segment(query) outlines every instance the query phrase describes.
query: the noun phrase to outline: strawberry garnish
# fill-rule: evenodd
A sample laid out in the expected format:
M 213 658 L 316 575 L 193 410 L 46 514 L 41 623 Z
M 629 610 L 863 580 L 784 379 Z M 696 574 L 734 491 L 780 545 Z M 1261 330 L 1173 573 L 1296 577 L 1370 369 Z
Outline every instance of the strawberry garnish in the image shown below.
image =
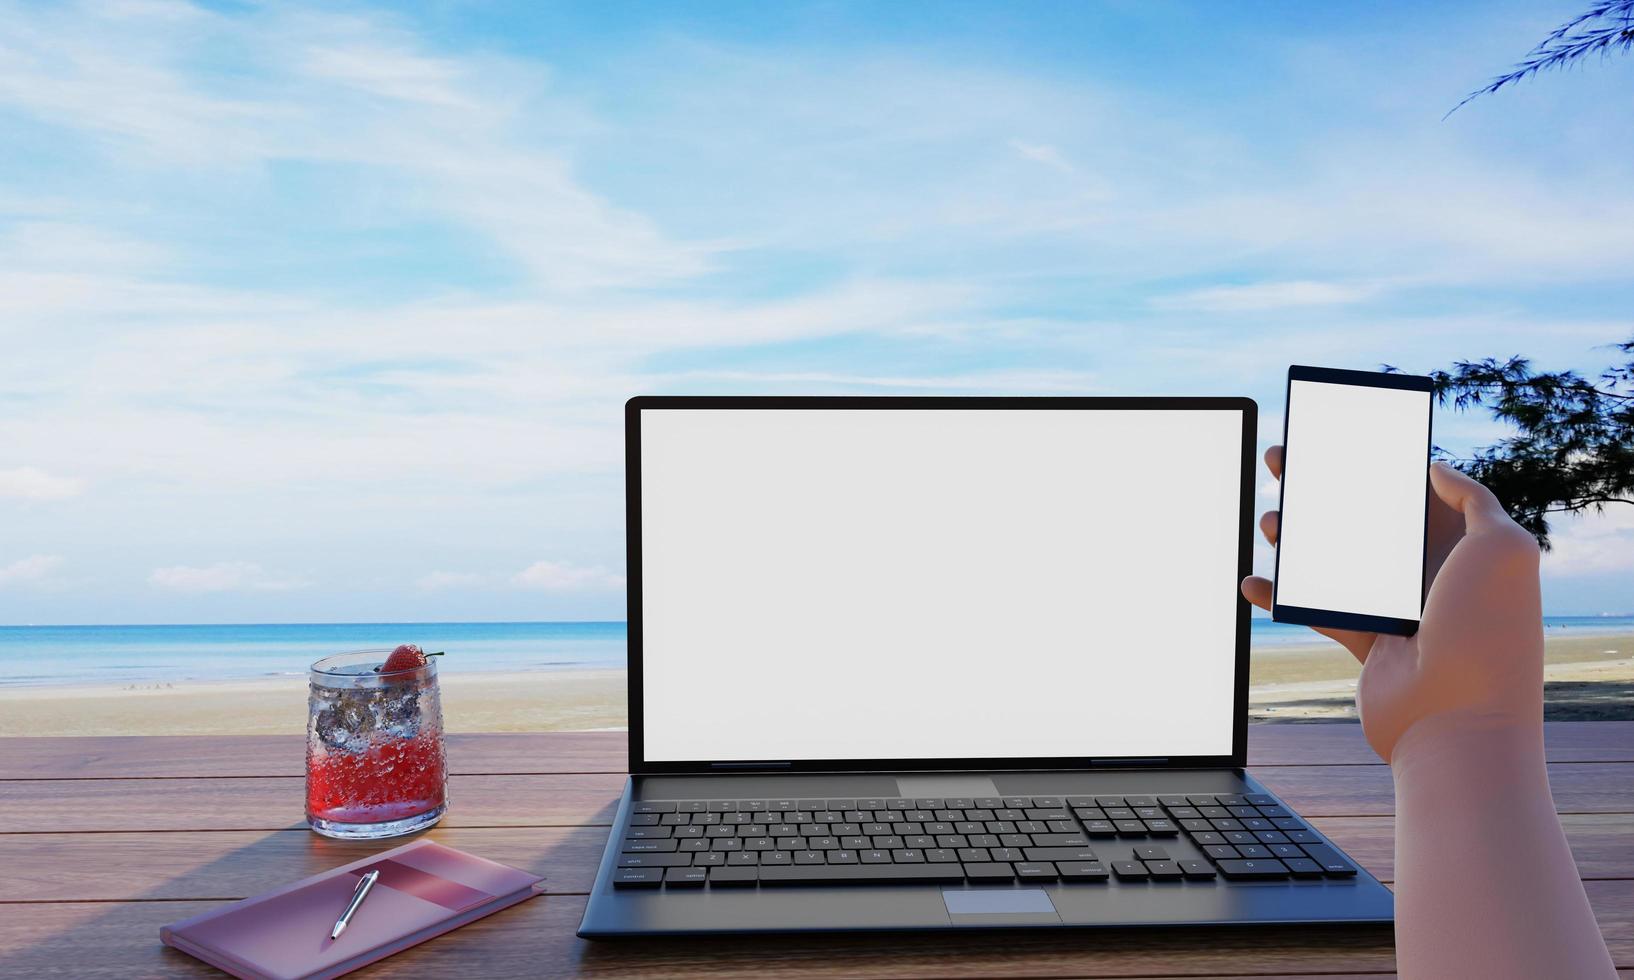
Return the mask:
M 381 673 L 389 673 L 412 670 L 424 667 L 428 663 L 427 658 L 421 647 L 415 644 L 403 644 L 395 648 L 387 658 L 381 669 Z

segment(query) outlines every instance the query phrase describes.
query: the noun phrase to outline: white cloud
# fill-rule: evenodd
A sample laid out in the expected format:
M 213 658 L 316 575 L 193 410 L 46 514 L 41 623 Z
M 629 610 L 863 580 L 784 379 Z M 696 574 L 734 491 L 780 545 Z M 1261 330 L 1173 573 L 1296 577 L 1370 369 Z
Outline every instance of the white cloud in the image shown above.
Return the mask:
M 0 471 L 0 497 L 12 497 L 33 500 L 59 500 L 79 495 L 84 487 L 84 481 L 77 478 L 54 475 L 38 468 L 25 466 Z
M 1211 287 L 1152 299 L 1152 305 L 1156 309 L 1201 312 L 1254 312 L 1282 309 L 1353 304 L 1376 296 L 1381 291 L 1376 284 L 1367 284 L 1309 281 L 1285 281 Z
M 303 588 L 309 583 L 298 579 L 270 575 L 258 564 L 250 562 L 220 562 L 206 566 L 173 566 L 154 569 L 147 580 L 152 586 L 169 591 L 192 593 L 258 591 L 286 591 Z
M 1613 503 L 1600 513 L 1587 512 L 1571 517 L 1556 516 L 1551 527 L 1551 550 L 1544 555 L 1542 568 L 1545 574 L 1556 577 L 1567 577 L 1619 572 L 1634 572 L 1634 505 Z
M 1048 144 L 1032 143 L 1013 139 L 1010 144 L 1022 157 L 1063 173 L 1072 174 L 1077 172 L 1077 168 L 1067 160 L 1058 148 Z
M 47 578 L 64 564 L 64 559 L 54 555 L 33 555 L 0 567 L 0 587 L 39 582 Z
M 625 578 L 598 567 L 582 567 L 566 563 L 541 560 L 533 563 L 512 577 L 512 583 L 521 588 L 552 592 L 604 590 L 614 590 L 624 588 Z
M 370 221 L 446 220 L 485 236 L 524 268 L 535 287 L 569 291 L 608 286 L 652 286 L 706 272 L 721 244 L 674 241 L 644 215 L 615 206 L 587 188 L 556 141 L 589 125 L 569 99 L 551 92 L 543 65 L 486 53 L 443 59 L 426 53 L 422 39 L 397 25 L 392 15 L 348 16 L 280 6 L 223 14 L 185 5 L 114 8 L 93 4 L 66 10 L 6 10 L 7 35 L 0 47 L 0 104 L 93 139 L 126 169 L 161 168 L 211 177 L 197 182 L 201 207 L 219 176 L 297 163 L 368 168 L 368 190 L 346 202 Z M 199 68 L 231 51 L 236 70 L 222 73 Z M 187 29 L 176 29 L 176 15 L 186 15 Z

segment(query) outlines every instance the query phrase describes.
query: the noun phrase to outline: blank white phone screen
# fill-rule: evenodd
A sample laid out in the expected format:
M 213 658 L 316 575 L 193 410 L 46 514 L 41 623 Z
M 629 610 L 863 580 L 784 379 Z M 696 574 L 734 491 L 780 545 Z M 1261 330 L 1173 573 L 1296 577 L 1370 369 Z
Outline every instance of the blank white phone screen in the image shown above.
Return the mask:
M 1228 755 L 1232 749 L 1243 419 L 1237 410 L 643 409 L 640 414 L 643 749 L 651 761 L 922 759 Z
M 1417 621 L 1421 612 L 1431 400 L 1429 392 L 1294 380 L 1289 389 L 1276 596 L 1278 605 Z

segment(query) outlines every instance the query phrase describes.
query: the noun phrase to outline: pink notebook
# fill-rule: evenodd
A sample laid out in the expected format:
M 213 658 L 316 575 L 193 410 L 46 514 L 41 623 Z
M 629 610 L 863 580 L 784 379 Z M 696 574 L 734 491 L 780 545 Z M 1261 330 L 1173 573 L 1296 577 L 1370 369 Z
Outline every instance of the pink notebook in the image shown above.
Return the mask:
M 161 941 L 245 980 L 300 980 L 336 977 L 536 895 L 542 878 L 423 839 L 208 913 L 161 928 Z M 339 939 L 330 940 L 331 927 L 349 902 L 360 876 L 377 868 L 381 875 Z

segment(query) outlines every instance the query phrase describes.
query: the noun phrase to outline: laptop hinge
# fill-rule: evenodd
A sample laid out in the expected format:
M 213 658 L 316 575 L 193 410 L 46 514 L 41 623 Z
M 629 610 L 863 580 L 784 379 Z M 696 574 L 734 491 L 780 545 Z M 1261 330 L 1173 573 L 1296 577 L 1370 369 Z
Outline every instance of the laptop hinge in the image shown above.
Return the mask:
M 754 769 L 787 768 L 793 767 L 791 762 L 718 762 L 709 764 L 712 769 L 733 768 L 750 768 Z

